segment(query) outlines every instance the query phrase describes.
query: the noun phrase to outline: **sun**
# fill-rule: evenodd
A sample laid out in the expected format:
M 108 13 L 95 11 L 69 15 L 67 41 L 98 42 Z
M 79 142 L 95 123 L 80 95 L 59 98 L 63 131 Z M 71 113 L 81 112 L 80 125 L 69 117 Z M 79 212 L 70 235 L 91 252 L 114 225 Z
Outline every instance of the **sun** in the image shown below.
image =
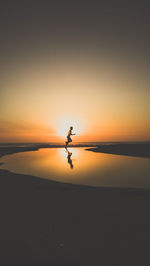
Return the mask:
M 65 137 L 67 134 L 70 127 L 71 126 L 73 126 L 73 133 L 74 133 L 78 136 L 82 134 L 83 132 L 83 122 L 82 124 L 81 120 L 72 118 L 66 118 L 64 119 L 60 119 L 57 124 L 57 135 L 63 137 Z

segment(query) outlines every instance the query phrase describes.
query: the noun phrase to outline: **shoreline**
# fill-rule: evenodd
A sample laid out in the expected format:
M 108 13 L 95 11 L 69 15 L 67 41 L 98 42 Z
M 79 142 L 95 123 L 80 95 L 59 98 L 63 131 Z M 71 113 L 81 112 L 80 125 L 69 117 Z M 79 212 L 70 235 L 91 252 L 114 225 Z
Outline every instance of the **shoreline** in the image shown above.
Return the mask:
M 93 148 L 87 149 L 86 150 L 99 153 L 104 153 L 118 155 L 128 156 L 139 157 L 146 158 L 150 158 L 150 144 L 148 143 L 144 143 L 140 144 L 122 144 L 104 145 L 98 146 Z
M 40 149 L 41 148 L 65 148 L 65 145 L 53 145 L 49 144 L 43 145 L 38 144 L 36 145 L 28 145 L 21 147 L 23 146 L 15 146 L 11 147 L 11 146 L 4 147 L 0 147 L 0 158 L 6 155 L 22 152 L 31 151 L 36 151 Z M 81 145 L 71 145 L 67 148 L 71 147 L 69 148 L 75 147 L 73 148 L 82 147 L 92 147 L 92 145 L 85 145 L 79 144 Z M 93 145 L 94 148 L 97 145 Z
M 96 266 L 103 265 L 107 266 L 146 265 L 150 263 L 149 253 L 150 231 L 150 214 L 149 210 L 150 200 L 150 189 L 99 187 L 94 187 L 56 182 L 28 175 L 17 174 L 0 169 L 0 208 L 1 212 L 0 227 L 0 264 L 9 266 L 14 265 L 19 266 L 34 265 L 43 266 L 47 265 L 62 266 L 89 266 L 93 265 Z M 5 154 L 9 154 L 5 149 Z M 40 147 L 31 147 L 37 149 Z M 0 154 L 4 154 L 4 150 Z
M 71 147 L 78 148 L 82 147 L 84 148 L 88 148 L 85 150 L 100 153 L 105 153 L 117 155 L 131 156 L 136 157 L 150 158 L 150 143 L 141 143 L 129 144 L 124 143 L 120 144 L 114 144 L 108 145 L 110 144 L 104 145 L 106 144 L 101 145 L 91 144 L 73 144 L 67 147 L 73 148 Z M 41 148 L 65 148 L 65 145 L 61 145 L 45 144 L 27 145 L 23 146 L 1 146 L 0 149 L 0 158 L 3 156 L 16 153 L 30 151 L 36 151 Z
M 140 155 L 135 153 L 135 151 L 132 147 L 132 151 L 128 152 L 129 153 L 124 152 L 123 147 L 123 146 L 135 146 L 137 152 L 137 145 L 139 149 L 142 146 L 143 149 L 143 144 L 112 144 L 114 145 L 104 145 L 91 147 L 91 145 L 71 145 L 68 147 L 73 148 L 71 147 L 78 148 L 82 147 L 86 149 L 85 150 L 94 152 L 99 153 L 105 153 L 117 155 L 138 157 L 145 158 L 150 158 L 149 154 L 144 155 L 141 153 Z M 37 151 L 42 148 L 65 148 L 64 145 L 42 145 L 36 144 L 38 145 L 33 145 L 22 147 L 15 146 L 13 147 L 6 147 L 0 148 L 0 158 L 4 157 L 4 156 L 13 154 L 31 151 Z M 73 186 L 82 188 L 84 187 L 88 189 L 109 189 L 118 190 L 139 191 L 143 190 L 150 191 L 150 189 L 141 187 L 142 188 L 128 187 L 99 187 L 95 186 L 85 185 L 70 183 L 62 183 L 58 181 L 56 181 L 45 179 L 47 181 L 59 186 L 59 184 L 62 186 L 69 188 Z M 6 171 L 10 173 L 22 176 L 24 176 L 24 174 L 18 174 L 14 172 L 12 172 L 6 169 L 0 169 L 0 173 L 1 175 L 2 171 Z M 44 179 L 38 176 L 26 175 L 32 178 L 36 178 L 42 180 Z M 147 150 L 147 153 L 150 153 L 150 143 Z M 0 162 L 0 166 L 4 163 Z M 144 144 L 144 146 L 146 145 L 148 144 Z M 117 147 L 117 151 L 116 153 L 116 149 Z M 119 151 L 118 153 L 118 149 L 119 147 Z M 88 147 L 89 147 L 91 148 L 87 148 Z M 122 148 L 122 153 L 121 151 Z

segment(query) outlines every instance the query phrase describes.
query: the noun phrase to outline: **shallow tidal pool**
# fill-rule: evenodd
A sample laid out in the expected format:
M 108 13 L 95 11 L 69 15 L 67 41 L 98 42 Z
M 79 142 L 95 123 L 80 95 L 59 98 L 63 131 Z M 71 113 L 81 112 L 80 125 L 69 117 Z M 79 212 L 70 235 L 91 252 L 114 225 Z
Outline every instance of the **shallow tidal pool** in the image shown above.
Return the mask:
M 17 173 L 31 175 L 38 177 L 57 181 L 62 182 L 95 186 L 122 187 L 133 187 L 150 188 L 150 158 L 142 158 L 136 157 L 115 155 L 100 153 L 96 153 L 91 151 L 87 151 L 86 148 L 76 148 L 68 148 L 68 152 L 63 148 L 42 148 L 36 151 L 23 152 L 4 156 L 0 160 L 0 169 L 6 169 L 12 172 Z

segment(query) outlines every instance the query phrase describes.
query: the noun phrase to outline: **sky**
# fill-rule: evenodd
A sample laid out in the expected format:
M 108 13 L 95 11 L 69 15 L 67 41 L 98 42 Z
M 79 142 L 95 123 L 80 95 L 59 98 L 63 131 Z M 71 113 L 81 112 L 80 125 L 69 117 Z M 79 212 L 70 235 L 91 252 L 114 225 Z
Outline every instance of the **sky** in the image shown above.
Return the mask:
M 149 11 L 150 5 L 143 1 L 51 1 L 17 1 L 2 1 L 0 5 L 0 30 L 1 34 L 0 53 L 0 142 L 51 142 L 64 141 L 69 126 L 73 126 L 76 134 L 73 141 L 146 141 L 150 140 L 150 39 L 150 20 Z

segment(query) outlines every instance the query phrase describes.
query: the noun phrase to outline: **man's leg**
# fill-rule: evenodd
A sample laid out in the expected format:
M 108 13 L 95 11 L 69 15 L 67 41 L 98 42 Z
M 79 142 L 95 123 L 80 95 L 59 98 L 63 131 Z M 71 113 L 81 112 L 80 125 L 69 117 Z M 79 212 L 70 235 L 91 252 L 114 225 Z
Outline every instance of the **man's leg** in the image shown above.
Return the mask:
M 67 139 L 66 143 L 65 148 L 67 148 L 69 141 Z

